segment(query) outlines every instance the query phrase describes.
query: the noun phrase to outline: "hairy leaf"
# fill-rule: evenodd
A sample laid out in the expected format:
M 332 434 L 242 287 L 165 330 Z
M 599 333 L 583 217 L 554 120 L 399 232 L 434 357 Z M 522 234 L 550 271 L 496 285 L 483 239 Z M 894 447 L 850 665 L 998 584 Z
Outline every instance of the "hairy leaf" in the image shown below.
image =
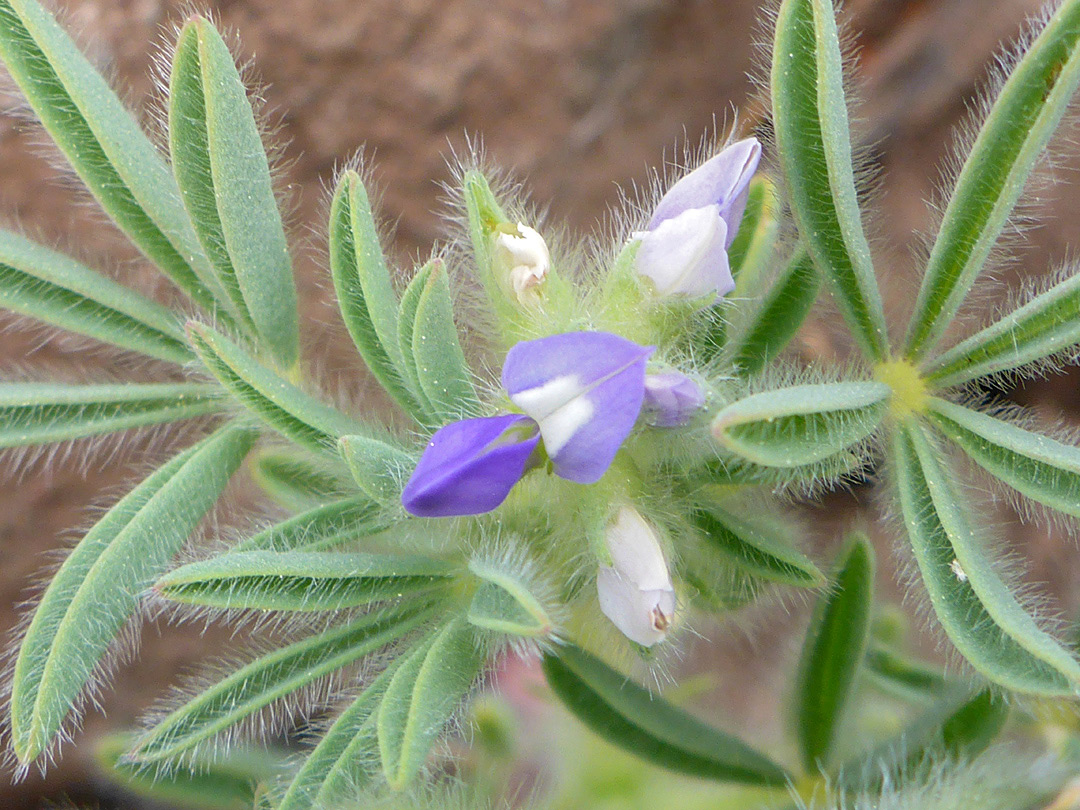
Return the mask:
M 1080 448 L 1070 446 L 958 405 L 936 398 L 930 400 L 930 412 L 940 430 L 963 449 L 970 458 L 994 476 L 1033 500 L 1074 517 L 1080 517 Z
M 418 379 L 425 398 L 432 405 L 432 412 L 439 424 L 477 412 L 479 404 L 458 338 L 457 329 L 454 322 L 452 301 L 448 279 L 444 268 L 439 264 L 429 274 L 424 288 L 420 293 L 416 309 L 412 345 Z
M 760 293 L 761 280 L 774 257 L 779 228 L 777 192 L 771 180 L 764 176 L 759 175 L 752 180 L 748 190 L 747 205 L 735 238 L 727 251 L 731 273 L 737 284 L 732 296 L 737 299 Z
M 365 496 L 335 501 L 313 508 L 255 534 L 242 541 L 234 548 L 234 552 L 263 551 L 321 551 L 346 544 L 365 536 L 376 534 L 392 525 L 379 505 L 374 503 Z
M 227 427 L 173 458 L 128 494 L 89 531 L 55 574 L 35 611 L 20 648 L 14 670 L 11 703 L 12 740 L 17 757 L 26 764 L 48 750 L 117 634 L 137 609 L 141 592 L 153 582 L 217 500 L 254 441 L 254 431 L 237 427 Z
M 410 596 L 446 584 L 453 571 L 447 563 L 423 557 L 308 551 L 250 551 L 229 553 L 179 567 L 159 578 L 153 587 L 157 593 L 171 601 L 230 609 L 305 611 L 337 610 Z
M 338 439 L 341 435 L 364 433 L 364 428 L 349 417 L 316 399 L 249 355 L 237 344 L 204 324 L 189 322 L 188 331 L 191 344 L 206 367 L 230 393 L 270 427 L 292 440 L 310 449 L 334 451 Z
M 955 316 L 1001 234 L 1031 174 L 1080 83 L 1080 1 L 1066 0 L 1058 9 L 1004 84 L 961 170 L 929 258 L 906 339 L 907 354 L 915 359 L 931 349 Z
M 347 463 L 358 486 L 371 498 L 377 502 L 385 505 L 400 504 L 403 483 L 416 464 L 416 460 L 404 450 L 383 440 L 362 436 L 344 436 L 339 443 L 340 452 Z
M 773 47 L 772 82 L 773 116 L 778 152 L 800 236 L 821 272 L 830 280 L 836 299 L 857 343 L 869 359 L 883 360 L 889 352 L 883 306 L 860 213 L 855 186 L 846 101 L 844 95 L 840 44 L 831 0 L 784 0 L 779 9 Z
M 423 421 L 424 408 L 410 389 L 404 369 L 397 321 L 398 303 L 379 241 L 369 199 L 360 176 L 351 170 L 341 176 L 331 205 L 329 229 L 329 254 L 332 277 L 342 317 L 355 345 L 373 375 L 404 411 L 419 421 Z
M 1018 368 L 1049 357 L 1080 342 L 1080 319 L 1075 316 L 1080 310 L 1080 274 L 1076 274 L 1057 284 L 1034 299 L 963 341 L 927 365 L 926 380 L 940 387 L 958 385 L 999 372 Z
M 174 764 L 181 758 L 189 758 L 199 745 L 263 710 L 275 702 L 356 661 L 414 630 L 431 617 L 434 609 L 427 603 L 407 603 L 394 610 L 371 613 L 349 623 L 331 628 L 262 656 L 231 673 L 175 710 L 142 736 L 129 756 L 135 764 Z
M 204 308 L 213 309 L 215 286 L 190 221 L 182 205 L 180 193 L 164 160 L 111 88 L 47 11 L 34 0 L 0 0 L 0 57 L 53 140 L 103 208 L 135 245 L 183 290 Z
M 52 383 L 0 383 L 0 448 L 51 443 L 177 421 L 216 412 L 222 409 L 222 391 L 216 385 L 138 383 L 83 385 Z
M 863 536 L 856 536 L 842 558 L 831 588 L 819 599 L 804 645 L 797 678 L 795 700 L 795 731 L 804 767 L 809 773 L 829 764 L 838 732 L 864 656 L 869 634 L 873 594 L 874 560 L 869 540 Z
M 14 232 L 0 229 L 0 307 L 109 344 L 171 362 L 185 363 L 193 359 L 179 319 L 167 309 L 58 252 L 50 250 Z
M 463 619 L 452 619 L 449 623 L 409 655 L 394 674 L 380 705 L 376 722 L 379 749 L 385 776 L 391 787 L 398 790 L 404 788 L 422 768 L 432 745 L 476 678 L 484 661 L 483 653 L 473 632 Z
M 180 34 L 171 71 L 169 101 L 169 142 L 175 176 L 198 236 L 237 312 L 284 369 L 291 369 L 299 358 L 299 330 L 296 292 L 285 234 L 272 186 L 269 166 L 247 94 L 228 48 L 212 24 L 197 16 L 186 24 Z
M 297 447 L 266 446 L 258 448 L 252 455 L 250 465 L 252 475 L 255 481 L 273 501 L 293 512 L 304 511 L 356 493 L 356 488 L 346 470 L 331 457 L 318 455 Z
M 920 698 L 936 695 L 944 689 L 947 683 L 944 673 L 940 670 L 910 658 L 882 642 L 872 640 L 868 646 L 864 660 L 864 672 L 872 677 L 875 682 L 883 687 L 907 697 L 915 696 Z
M 750 317 L 729 340 L 728 352 L 743 375 L 755 375 L 777 357 L 795 335 L 815 303 L 820 287 L 820 275 L 806 250 L 798 249 L 759 303 L 752 311 Z
M 844 382 L 795 386 L 755 394 L 736 401 L 721 410 L 712 423 L 712 434 L 725 449 L 753 463 L 767 467 L 792 468 L 819 462 L 871 436 L 884 416 L 891 391 L 888 386 L 878 382 Z
M 466 618 L 473 626 L 499 634 L 538 639 L 550 638 L 557 630 L 555 623 L 540 600 L 523 578 L 486 563 L 475 560 L 469 563 L 469 570 L 482 581 L 474 595 Z
M 895 472 L 903 515 L 914 554 L 937 616 L 950 640 L 971 664 L 991 681 L 1020 692 L 1049 695 L 1074 694 L 1080 685 L 1080 666 L 1073 655 L 1043 630 L 1025 610 L 999 576 L 959 500 L 948 475 L 938 459 L 939 454 L 918 426 L 906 426 L 898 431 L 893 441 Z
M 548 683 L 559 699 L 592 730 L 616 746 L 670 770 L 702 778 L 750 784 L 784 786 L 791 778 L 782 768 L 741 741 L 705 724 L 663 699 L 654 695 L 583 650 L 568 644 L 543 657 L 543 667 Z
M 790 529 L 777 522 L 768 523 L 760 519 L 756 520 L 716 506 L 695 513 L 694 521 L 707 539 L 709 547 L 720 552 L 728 560 L 751 575 L 762 579 L 802 587 L 816 587 L 825 584 L 825 578 L 815 565 L 793 545 L 794 537 Z
M 419 268 L 402 295 L 398 316 L 399 345 L 402 357 L 402 367 L 404 375 L 412 392 L 428 417 L 432 415 L 433 409 L 423 392 L 417 368 L 417 363 L 413 347 L 413 342 L 417 310 L 421 295 L 426 288 L 430 277 L 442 260 L 434 259 Z

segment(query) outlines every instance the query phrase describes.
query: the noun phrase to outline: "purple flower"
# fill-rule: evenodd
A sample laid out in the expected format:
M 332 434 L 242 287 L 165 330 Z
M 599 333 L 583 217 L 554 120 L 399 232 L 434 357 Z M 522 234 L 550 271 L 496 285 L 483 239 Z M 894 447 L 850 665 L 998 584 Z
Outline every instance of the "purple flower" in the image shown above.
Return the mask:
M 701 296 L 711 293 L 724 295 L 735 288 L 728 263 L 727 250 L 734 239 L 746 207 L 749 184 L 760 162 L 761 149 L 757 139 L 749 138 L 731 145 L 674 184 L 660 200 L 645 231 L 636 235 L 641 240 L 635 261 L 638 272 L 650 278 L 661 295 L 679 294 Z
M 643 409 L 650 424 L 659 427 L 671 427 L 685 425 L 691 420 L 696 412 L 702 408 L 705 402 L 705 397 L 700 387 L 687 376 L 678 372 L 672 371 L 646 375 Z
M 423 517 L 442 517 L 480 514 L 493 510 L 503 502 L 512 488 L 524 474 L 540 439 L 536 423 L 527 416 L 512 414 L 495 417 L 470 419 L 452 423 L 438 430 L 432 437 L 402 494 L 402 504 L 409 513 Z
M 512 401 L 538 423 L 541 436 L 557 475 L 579 483 L 594 483 L 605 473 L 638 418 L 644 397 L 646 361 L 655 347 L 644 347 L 613 334 L 598 332 L 576 332 L 520 343 L 511 348 L 504 363 L 502 382 Z

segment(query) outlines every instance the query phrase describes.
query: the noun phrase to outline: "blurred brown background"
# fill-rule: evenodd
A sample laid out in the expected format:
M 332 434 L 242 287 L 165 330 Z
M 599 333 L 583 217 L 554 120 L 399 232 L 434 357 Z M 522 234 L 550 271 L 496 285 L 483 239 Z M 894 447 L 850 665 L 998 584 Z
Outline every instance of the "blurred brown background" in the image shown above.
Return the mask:
M 299 285 L 306 312 L 319 325 L 336 318 L 317 249 L 327 186 L 336 167 L 362 145 L 375 157 L 384 191 L 383 212 L 397 221 L 398 251 L 407 258 L 427 249 L 440 234 L 436 181 L 445 179 L 447 146 L 463 148 L 466 133 L 481 133 L 491 158 L 528 179 L 537 201 L 585 231 L 616 198 L 616 185 L 639 181 L 684 134 L 695 142 L 716 118 L 722 123 L 749 98 L 757 3 L 750 0 L 225 0 L 209 6 L 221 22 L 241 33 L 244 57 L 253 57 L 286 146 L 286 179 L 296 201 L 294 225 L 308 248 L 297 252 Z M 922 201 L 933 189 L 952 126 L 962 115 L 1000 43 L 1011 39 L 1040 0 L 850 0 L 845 13 L 857 34 L 865 97 L 863 133 L 885 176 L 879 221 L 881 269 L 890 299 L 903 302 L 913 289 L 912 234 L 930 223 Z M 5 477 L 0 492 L 0 626 L 10 628 L 35 576 L 85 519 L 85 506 L 130 476 L 145 454 L 136 448 L 84 473 L 73 464 L 39 465 L 22 478 Z M 15 115 L 0 115 L 0 216 L 148 290 L 157 284 L 110 227 L 74 194 L 38 148 L 42 136 Z M 112 73 L 137 107 L 155 93 L 149 70 L 154 46 L 183 14 L 186 4 L 151 0 L 66 0 L 59 6 L 93 59 Z M 122 668 L 104 699 L 109 725 L 127 725 L 178 671 L 196 659 L 208 644 L 195 630 L 149 629 L 138 663 Z M 82 749 L 68 746 L 64 760 L 44 778 L 34 775 L 12 788 L 0 774 L 0 808 L 14 810 L 65 797 L 104 808 L 136 806 L 91 775 Z M 15 329 L 0 337 L 0 369 L 35 365 L 92 378 L 98 365 L 121 376 L 106 357 L 88 358 L 78 345 Z M 1059 608 L 1075 616 L 1078 570 L 1074 546 L 1037 528 L 1013 525 L 1012 536 L 1032 561 L 1032 576 L 1062 597 Z M 1047 188 L 1040 202 L 1058 217 L 1033 234 L 1016 272 L 1039 273 L 1066 256 L 1065 244 L 1080 245 L 1080 206 L 1070 205 L 1075 186 L 1065 181 Z M 1016 398 L 1074 422 L 1080 414 L 1077 374 L 1069 373 L 1015 392 Z M 312 354 L 330 377 L 359 385 L 364 373 L 342 342 L 321 342 L 322 326 L 307 334 Z M 802 349 L 807 355 L 843 352 L 822 325 L 809 325 Z M 1068 182 L 1080 166 L 1074 156 L 1055 175 Z M 95 713 L 87 721 L 88 732 L 105 727 Z

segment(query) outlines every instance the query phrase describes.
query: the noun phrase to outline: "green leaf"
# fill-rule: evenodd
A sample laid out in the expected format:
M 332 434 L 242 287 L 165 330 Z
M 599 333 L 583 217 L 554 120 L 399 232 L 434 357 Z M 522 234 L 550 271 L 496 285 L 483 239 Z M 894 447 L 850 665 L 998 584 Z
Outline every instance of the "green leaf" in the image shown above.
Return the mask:
M 421 387 L 413 345 L 413 340 L 417 309 L 421 295 L 427 287 L 428 281 L 437 266 L 441 265 L 441 260 L 433 259 L 419 268 L 402 295 L 398 316 L 399 345 L 402 356 L 402 369 L 412 392 L 423 407 L 426 415 L 430 416 L 433 410 L 431 404 L 426 398 Z
M 293 512 L 305 511 L 349 495 L 355 495 L 355 486 L 346 470 L 330 457 L 313 454 L 300 448 L 270 446 L 258 448 L 252 455 L 250 465 L 253 479 L 273 501 Z
M 1080 342 L 1080 318 L 1075 317 L 1080 308 L 1080 274 L 1076 274 L 1055 285 L 1029 302 L 963 341 L 929 363 L 925 372 L 926 381 L 940 388 L 958 385 L 999 372 L 1011 370 L 1049 357 Z
M 402 449 L 379 439 L 362 436 L 344 436 L 338 444 L 342 456 L 346 461 L 358 486 L 371 498 L 380 504 L 389 505 L 400 504 L 403 483 L 416 465 L 414 457 Z
M 812 773 L 829 764 L 838 732 L 866 649 L 870 629 L 873 594 L 874 560 L 872 548 L 867 537 L 857 535 L 845 553 L 831 587 L 818 601 L 802 652 L 795 690 L 795 731 L 804 768 Z
M 499 226 L 512 224 L 493 193 L 487 180 L 479 170 L 467 171 L 462 179 L 462 192 L 465 204 L 470 235 L 477 271 L 488 297 L 500 315 L 513 318 L 512 308 L 508 307 L 502 288 L 494 272 L 492 251 L 493 239 Z
M 49 383 L 0 383 L 0 448 L 52 443 L 182 420 L 220 411 L 223 407 L 222 392 L 216 385 L 135 383 L 84 385 Z
M 882 642 L 872 640 L 868 646 L 864 660 L 865 673 L 871 676 L 879 684 L 904 696 L 926 697 L 939 694 L 947 685 L 946 677 L 940 670 L 908 657 Z
M 11 716 L 13 745 L 20 762 L 29 763 L 48 750 L 116 636 L 138 608 L 141 592 L 153 582 L 214 504 L 255 440 L 254 432 L 244 428 L 227 427 L 173 458 L 128 494 L 89 531 L 55 574 L 35 611 L 19 650 L 12 681 Z
M 430 403 L 437 421 L 443 423 L 478 412 L 479 404 L 459 341 L 453 315 L 452 299 L 447 274 L 441 264 L 433 268 L 417 303 L 412 344 L 419 383 L 426 399 Z
M 233 749 L 225 757 L 199 758 L 192 770 L 168 774 L 124 764 L 120 762 L 132 739 L 128 734 L 114 734 L 101 739 L 95 746 L 95 758 L 110 778 L 138 796 L 172 806 L 194 810 L 251 810 L 260 786 L 269 783 L 285 764 L 283 755 L 262 749 L 250 748 Z
M 776 240 L 779 234 L 779 221 L 778 216 L 779 202 L 774 184 L 766 176 L 758 175 L 751 181 L 748 192 L 746 209 L 735 237 L 728 249 L 729 267 L 737 285 L 731 297 L 740 299 L 758 292 L 763 274 L 768 270 L 775 253 Z
M 188 363 L 192 357 L 179 319 L 166 308 L 109 279 L 66 256 L 37 244 L 14 232 L 0 229 L 0 307 L 103 342 L 160 359 L 177 363 Z
M 217 272 L 218 279 L 245 323 L 252 327 L 260 345 L 268 349 L 283 369 L 291 369 L 299 360 L 299 326 L 296 291 L 285 234 L 273 190 L 269 166 L 250 103 L 228 47 L 211 24 L 198 16 L 186 23 L 180 34 L 171 71 L 169 94 L 169 143 L 176 180 L 202 246 Z
M 389 683 L 401 662 L 402 655 L 375 678 L 334 722 L 308 756 L 282 796 L 275 810 L 310 810 L 335 805 L 371 778 L 371 759 L 377 748 L 375 728 L 378 707 Z
M 409 387 L 404 372 L 397 320 L 398 303 L 379 241 L 368 195 L 359 174 L 349 170 L 341 176 L 331 205 L 329 229 L 329 250 L 331 273 L 342 317 L 355 345 L 373 375 L 404 411 L 418 421 L 423 422 L 424 409 Z
M 919 427 L 909 425 L 898 430 L 894 440 L 893 455 L 902 511 L 912 547 L 935 612 L 946 633 L 961 654 L 989 680 L 1016 691 L 1044 695 L 1073 695 L 1080 686 L 1080 665 L 1070 652 L 1038 626 L 998 575 L 953 488 L 948 474 L 939 461 L 939 454 Z
M 536 639 L 550 639 L 558 628 L 541 601 L 524 579 L 490 564 L 474 559 L 469 565 L 469 570 L 482 581 L 474 595 L 466 618 L 468 622 L 476 627 L 499 634 Z
M 476 678 L 484 661 L 484 655 L 467 623 L 460 619 L 452 619 L 439 631 L 413 651 L 393 675 L 379 708 L 376 723 L 379 750 L 385 776 L 391 787 L 399 791 L 408 784 L 423 766 L 432 745 Z
M 385 530 L 392 525 L 392 521 L 387 519 L 381 507 L 366 497 L 359 497 L 335 501 L 313 508 L 246 538 L 234 548 L 234 552 L 263 551 L 320 551 L 336 547 Z
M 340 412 L 316 399 L 253 358 L 234 342 L 204 324 L 188 322 L 189 340 L 205 366 L 231 394 L 270 427 L 288 438 L 309 449 L 334 452 L 339 436 L 364 432 L 363 426 Z
M 882 300 L 876 280 L 869 246 L 863 230 L 854 179 L 847 109 L 844 95 L 841 52 L 831 0 L 784 0 L 778 12 L 773 50 L 772 81 L 773 117 L 779 156 L 799 234 L 821 272 L 830 280 L 838 304 L 858 345 L 870 360 L 882 361 L 889 352 Z
M 228 609 L 295 611 L 315 611 L 336 610 L 396 599 L 430 590 L 448 582 L 453 570 L 447 563 L 425 557 L 348 553 L 297 551 L 251 551 L 230 553 L 178 567 L 159 578 L 153 587 L 158 594 L 172 601 Z
M 797 332 L 816 301 L 820 286 L 820 275 L 808 253 L 800 247 L 795 253 L 772 285 L 766 292 L 738 333 L 731 337 L 728 350 L 736 367 L 746 376 L 758 373 L 780 354 Z
M 213 282 L 190 221 L 182 205 L 180 193 L 164 160 L 111 88 L 47 11 L 34 0 L 0 0 L 0 57 L 53 140 L 103 208 L 133 243 L 186 293 L 206 309 L 214 309 Z
M 694 522 L 701 530 L 709 546 L 750 575 L 766 580 L 801 587 L 817 587 L 825 584 L 825 578 L 816 566 L 793 545 L 795 537 L 792 531 L 778 522 L 750 519 L 745 511 L 740 516 L 715 505 L 694 513 Z
M 792 778 L 782 768 L 741 741 L 705 724 L 645 689 L 583 650 L 568 644 L 544 657 L 542 665 L 549 685 L 560 700 L 593 731 L 613 744 L 637 756 L 671 770 L 696 777 L 758 785 L 783 786 Z
M 792 468 L 819 462 L 871 436 L 876 430 L 886 411 L 891 390 L 887 385 L 877 382 L 843 382 L 795 386 L 754 394 L 734 402 L 721 410 L 712 422 L 712 433 L 721 446 L 740 457 L 758 465 L 779 468 Z
M 941 399 L 932 398 L 928 401 L 930 413 L 939 429 L 950 439 L 961 447 L 970 458 L 992 475 L 1028 497 L 1053 509 L 1080 518 L 1080 449 Z
M 959 174 L 928 262 L 906 339 L 907 356 L 916 359 L 931 349 L 952 321 L 1004 228 L 1028 180 L 1080 83 L 1080 2 L 1069 0 L 1058 8 L 1003 86 Z
M 350 623 L 331 628 L 260 657 L 233 672 L 193 698 L 157 723 L 140 738 L 129 756 L 133 764 L 156 764 L 171 766 L 194 755 L 200 745 L 241 722 L 258 714 L 276 701 L 308 686 L 411 632 L 431 618 L 435 609 L 428 603 L 410 603 L 393 610 L 370 613 Z

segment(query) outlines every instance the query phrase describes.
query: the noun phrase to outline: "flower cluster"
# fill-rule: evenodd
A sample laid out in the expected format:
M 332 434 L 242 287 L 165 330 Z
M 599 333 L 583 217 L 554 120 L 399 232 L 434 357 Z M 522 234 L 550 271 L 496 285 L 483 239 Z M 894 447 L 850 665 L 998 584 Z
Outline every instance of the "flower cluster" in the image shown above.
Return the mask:
M 423 517 L 470 516 L 495 510 L 529 471 L 547 465 L 556 476 L 581 484 L 593 484 L 603 476 L 640 418 L 654 428 L 685 426 L 706 403 L 702 388 L 684 373 L 664 368 L 649 374 L 648 363 L 656 349 L 608 332 L 579 331 L 519 342 L 508 350 L 500 381 L 509 401 L 519 412 L 457 421 L 436 430 L 402 493 L 402 503 L 408 513 Z M 761 158 L 758 141 L 749 139 L 733 144 L 676 183 L 658 203 L 646 230 L 636 233 L 635 271 L 661 296 L 710 297 L 708 304 L 734 289 L 727 254 L 746 206 L 749 183 Z M 597 578 L 601 609 L 629 639 L 648 647 L 663 638 L 674 614 L 675 596 L 657 534 L 631 506 L 622 505 L 606 531 L 607 544 Z M 509 285 L 523 305 L 544 280 L 551 263 L 549 250 L 537 230 L 520 223 L 497 234 L 494 244 Z

